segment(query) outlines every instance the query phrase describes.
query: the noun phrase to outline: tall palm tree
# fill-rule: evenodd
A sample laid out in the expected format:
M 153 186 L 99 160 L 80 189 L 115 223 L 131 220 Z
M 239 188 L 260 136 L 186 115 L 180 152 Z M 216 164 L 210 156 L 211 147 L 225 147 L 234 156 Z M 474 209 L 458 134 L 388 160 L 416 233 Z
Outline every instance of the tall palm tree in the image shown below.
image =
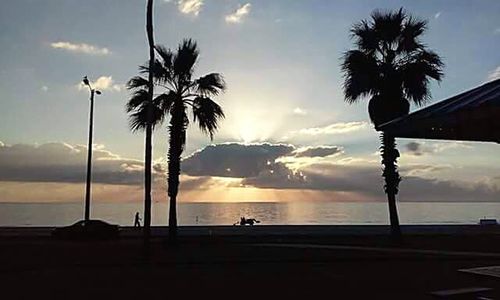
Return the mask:
M 169 124 L 168 129 L 169 133 L 168 166 L 168 174 L 169 218 L 169 242 L 177 242 L 177 198 L 181 166 L 181 158 L 186 142 L 186 131 L 190 122 L 188 115 L 188 110 L 192 110 L 192 121 L 197 123 L 201 131 L 209 135 L 211 140 L 218 128 L 219 121 L 225 117 L 222 109 L 212 98 L 225 90 L 226 85 L 222 75 L 218 73 L 213 73 L 194 79 L 194 70 L 199 56 L 199 52 L 196 42 L 190 39 L 186 39 L 180 44 L 175 52 L 160 45 L 156 46 L 157 59 L 153 67 L 154 80 L 155 86 L 164 92 L 157 96 L 153 102 L 157 119 L 160 121 L 169 116 Z M 139 76 L 131 79 L 135 87 L 145 86 L 149 81 Z M 142 66 L 143 73 L 149 73 L 150 67 Z
M 130 126 L 133 131 L 141 130 L 145 130 L 145 152 L 144 175 L 144 215 L 143 238 L 145 247 L 149 247 L 149 243 L 151 231 L 151 209 L 152 197 L 151 193 L 152 179 L 152 138 L 153 128 L 159 120 L 155 120 L 155 115 L 153 100 L 154 87 L 153 80 L 153 73 L 149 72 L 148 80 L 145 86 L 141 85 L 143 82 L 139 83 L 133 80 L 128 81 L 128 90 L 136 90 L 127 104 L 126 109 L 130 116 Z M 146 28 L 149 50 L 149 65 L 151 70 L 155 62 L 155 54 L 153 28 L 153 0 L 147 0 L 146 11 Z
M 397 11 L 389 12 L 374 11 L 371 15 L 371 20 L 363 20 L 352 27 L 351 32 L 357 49 L 347 51 L 343 56 L 342 70 L 345 78 L 343 87 L 346 102 L 351 104 L 363 98 L 370 97 L 368 109 L 371 121 L 375 124 L 375 130 L 379 125 L 401 116 L 409 113 L 410 101 L 419 107 L 428 102 L 431 96 L 429 88 L 430 79 L 441 81 L 443 64 L 440 57 L 434 52 L 430 50 L 421 42 L 420 38 L 427 28 L 427 21 L 416 18 L 406 13 L 402 8 Z M 397 159 L 399 155 L 394 137 L 382 131 L 380 135 L 381 143 L 380 151 L 384 168 L 382 176 L 385 180 L 384 188 L 388 198 L 391 229 L 392 237 L 399 238 L 401 234 L 396 204 L 396 199 L 400 178 L 397 168 Z
M 146 113 L 147 115 L 147 122 L 145 130 L 146 131 L 145 138 L 145 189 L 144 212 L 144 224 L 143 228 L 144 240 L 144 245 L 149 246 L 151 219 L 151 209 L 152 197 L 151 192 L 152 170 L 152 135 L 154 123 L 155 123 L 153 106 L 148 104 Z M 147 5 L 146 28 L 149 50 L 149 62 L 150 68 L 154 65 L 155 57 L 153 27 L 153 0 L 148 0 Z M 154 89 L 152 72 L 149 72 L 148 77 L 148 100 L 150 104 L 153 104 L 153 97 Z

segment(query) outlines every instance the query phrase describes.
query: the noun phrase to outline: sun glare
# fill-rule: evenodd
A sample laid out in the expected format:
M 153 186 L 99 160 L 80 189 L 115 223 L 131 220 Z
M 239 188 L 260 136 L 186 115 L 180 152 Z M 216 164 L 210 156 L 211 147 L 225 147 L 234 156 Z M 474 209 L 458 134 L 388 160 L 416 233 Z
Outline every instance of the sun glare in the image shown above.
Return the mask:
M 269 139 L 273 134 L 277 124 L 277 120 L 274 118 L 266 115 L 266 113 L 258 113 L 254 111 L 247 111 L 245 112 L 240 112 L 234 120 L 233 125 L 229 128 L 232 128 L 234 138 L 246 144 L 259 142 L 263 142 Z

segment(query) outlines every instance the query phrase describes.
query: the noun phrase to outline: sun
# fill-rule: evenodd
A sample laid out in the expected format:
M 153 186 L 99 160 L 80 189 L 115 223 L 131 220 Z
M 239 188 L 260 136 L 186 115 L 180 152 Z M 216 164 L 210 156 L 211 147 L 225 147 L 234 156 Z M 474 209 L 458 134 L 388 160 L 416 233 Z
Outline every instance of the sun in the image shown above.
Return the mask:
M 233 125 L 233 136 L 238 140 L 246 144 L 252 143 L 263 142 L 269 139 L 272 135 L 276 126 L 276 121 L 271 118 L 267 118 L 258 114 L 254 112 L 247 112 L 247 113 L 239 115 L 236 119 Z

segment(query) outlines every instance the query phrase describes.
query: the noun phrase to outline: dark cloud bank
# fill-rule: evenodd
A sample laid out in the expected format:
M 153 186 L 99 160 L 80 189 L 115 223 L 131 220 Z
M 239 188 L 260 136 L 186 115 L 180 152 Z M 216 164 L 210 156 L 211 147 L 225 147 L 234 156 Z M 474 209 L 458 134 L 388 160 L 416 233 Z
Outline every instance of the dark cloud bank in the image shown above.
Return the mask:
M 378 164 L 350 165 L 321 160 L 322 157 L 340 155 L 344 152 L 342 148 L 333 146 L 298 148 L 292 145 L 282 144 L 248 144 L 229 143 L 208 146 L 183 159 L 182 168 L 184 173 L 193 177 L 191 181 L 185 182 L 184 189 L 196 189 L 198 184 L 206 183 L 212 176 L 241 178 L 241 185 L 272 189 L 301 189 L 359 193 L 370 199 L 383 200 L 381 169 Z M 39 182 L 64 182 L 68 183 L 85 182 L 86 147 L 81 146 L 72 146 L 62 143 L 49 143 L 38 146 L 21 144 L 9 146 L 0 143 L 0 181 Z M 500 193 L 496 185 L 481 183 L 474 185 L 407 175 L 402 179 L 400 197 L 401 201 L 498 201 Z M 94 164 L 93 181 L 97 183 L 112 184 L 131 184 L 138 185 L 142 183 L 143 166 L 141 161 L 122 158 L 108 151 L 97 149 L 94 153 Z M 412 171 L 434 172 L 439 169 L 424 165 L 404 166 L 400 169 L 403 174 L 413 174 Z M 310 164 L 294 171 L 285 161 L 303 160 L 310 159 Z M 163 167 L 157 164 L 154 169 L 157 178 L 163 179 Z
M 87 149 L 83 146 L 72 146 L 62 143 L 47 143 L 38 146 L 34 145 L 20 144 L 16 144 L 11 146 L 0 144 L 0 181 L 43 182 L 56 182 L 73 183 L 84 182 L 86 177 L 86 165 Z M 120 157 L 106 150 L 95 149 L 93 153 L 93 182 L 109 184 L 137 184 L 142 183 L 142 162 L 135 160 L 120 158 Z
M 248 145 L 234 143 L 228 144 L 211 145 L 187 157 L 183 162 L 183 171 L 192 176 L 209 176 L 238 177 L 242 178 L 242 184 L 262 188 L 285 189 L 302 189 L 349 192 L 359 193 L 373 199 L 383 199 L 381 168 L 378 164 L 355 165 L 326 162 L 313 163 L 298 170 L 292 170 L 278 158 L 288 157 L 295 158 L 328 156 L 342 153 L 342 149 L 338 147 L 311 147 L 301 151 L 292 145 L 272 144 L 260 144 Z M 485 183 L 472 184 L 407 175 L 403 177 L 400 187 L 400 200 L 405 201 L 498 201 L 500 192 L 497 186 Z M 417 171 L 430 173 L 441 170 L 440 167 L 425 165 L 402 166 L 401 174 L 413 174 Z

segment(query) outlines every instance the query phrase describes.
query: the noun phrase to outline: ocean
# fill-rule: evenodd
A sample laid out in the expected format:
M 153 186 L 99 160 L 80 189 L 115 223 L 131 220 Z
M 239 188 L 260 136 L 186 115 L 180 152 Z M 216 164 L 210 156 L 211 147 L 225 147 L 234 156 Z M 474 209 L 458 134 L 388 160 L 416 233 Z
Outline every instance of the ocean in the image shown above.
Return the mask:
M 178 220 L 180 225 L 232 225 L 242 216 L 249 218 L 256 218 L 266 225 L 329 224 L 388 224 L 388 215 L 387 204 L 382 202 L 355 203 L 337 202 L 317 202 L 313 203 L 297 202 L 282 203 L 260 202 L 247 202 L 243 203 L 179 203 L 178 208 Z M 481 218 L 500 218 L 500 203 L 458 203 L 413 202 L 398 204 L 400 220 L 401 224 L 477 224 Z M 67 225 L 83 218 L 83 203 L 66 203 L 62 204 L 44 203 L 28 203 L 24 204 L 0 203 L 0 226 L 36 226 Z M 91 218 L 102 219 L 114 224 L 125 225 L 133 225 L 133 218 L 137 210 L 143 217 L 142 208 L 142 203 L 126 203 L 122 204 L 96 203 L 91 208 Z M 168 205 L 164 203 L 153 203 L 152 225 L 166 225 L 168 218 Z

